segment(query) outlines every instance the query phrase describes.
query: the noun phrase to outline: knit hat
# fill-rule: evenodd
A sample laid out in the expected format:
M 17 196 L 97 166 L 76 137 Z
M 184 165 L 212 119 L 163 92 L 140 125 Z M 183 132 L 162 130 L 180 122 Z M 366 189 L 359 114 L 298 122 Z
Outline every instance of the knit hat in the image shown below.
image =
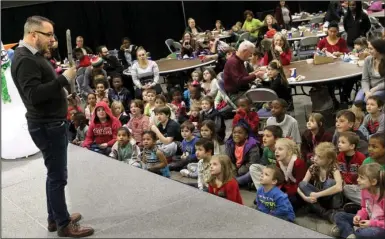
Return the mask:
M 94 67 L 100 67 L 103 63 L 103 59 L 97 56 L 95 58 L 94 56 L 91 60 L 91 65 Z

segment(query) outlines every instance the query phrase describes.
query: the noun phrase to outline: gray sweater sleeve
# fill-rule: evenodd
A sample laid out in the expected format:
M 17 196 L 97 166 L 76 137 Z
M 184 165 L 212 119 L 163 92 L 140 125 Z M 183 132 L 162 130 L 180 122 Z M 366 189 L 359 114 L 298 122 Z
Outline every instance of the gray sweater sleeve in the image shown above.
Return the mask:
M 364 64 L 362 75 L 362 79 L 361 83 L 362 89 L 365 93 L 366 92 L 370 90 L 370 69 L 372 66 L 372 57 L 370 56 L 365 59 Z
M 90 93 L 94 93 L 94 92 L 90 86 L 89 87 L 90 82 L 89 82 L 90 80 L 91 68 L 87 68 L 84 74 L 83 87 L 84 92 Z

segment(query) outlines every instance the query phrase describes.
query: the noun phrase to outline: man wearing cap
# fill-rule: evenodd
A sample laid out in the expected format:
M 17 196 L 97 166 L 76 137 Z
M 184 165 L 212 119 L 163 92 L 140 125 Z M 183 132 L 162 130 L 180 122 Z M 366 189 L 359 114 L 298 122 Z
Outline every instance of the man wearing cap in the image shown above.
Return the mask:
M 82 218 L 81 214 L 77 213 L 71 215 L 68 213 L 65 196 L 65 187 L 67 183 L 68 172 L 67 171 L 67 157 L 68 139 L 67 135 L 68 127 L 66 119 L 68 105 L 65 92 L 64 87 L 68 86 L 75 80 L 77 68 L 73 67 L 65 71 L 61 76 L 57 76 L 52 66 L 48 64 L 43 55 L 52 45 L 55 40 L 54 35 L 53 23 L 49 19 L 38 16 L 33 16 L 28 18 L 24 26 L 24 38 L 19 42 L 19 46 L 15 51 L 14 58 L 11 67 L 11 73 L 16 87 L 27 110 L 26 114 L 28 129 L 32 139 L 43 155 L 45 165 L 47 169 L 46 192 L 48 215 L 48 231 L 52 232 L 57 231 L 58 236 L 63 237 L 83 237 L 93 235 L 94 229 L 87 227 L 81 227 L 77 222 Z M 20 224 L 20 227 L 26 226 Z

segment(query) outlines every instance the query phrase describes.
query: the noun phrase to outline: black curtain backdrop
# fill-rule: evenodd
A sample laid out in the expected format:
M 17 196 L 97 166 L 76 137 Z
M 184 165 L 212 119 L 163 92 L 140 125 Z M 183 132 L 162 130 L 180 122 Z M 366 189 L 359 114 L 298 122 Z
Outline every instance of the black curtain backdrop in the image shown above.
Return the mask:
M 169 1 L 157 2 L 153 1 L 121 2 L 108 1 L 102 2 L 89 1 L 85 2 L 70 2 L 56 1 L 36 5 L 2 9 L 1 14 L 2 21 L 1 28 L 1 37 L 4 44 L 18 42 L 23 37 L 23 25 L 28 17 L 34 15 L 44 16 L 55 22 L 55 33 L 59 40 L 59 49 L 62 57 L 66 55 L 65 29 L 71 29 L 73 45 L 75 45 L 75 36 L 82 35 L 85 40 L 85 44 L 94 50 L 99 45 L 105 45 L 111 50 L 120 48 L 122 37 L 129 36 L 134 44 L 142 46 L 151 53 L 153 59 L 158 59 L 170 54 L 164 42 L 169 38 L 181 40 L 185 26 L 181 1 Z M 253 11 L 257 17 L 263 17 L 268 13 L 273 11 L 279 2 L 275 1 L 199 1 L 184 1 L 186 18 L 193 17 L 200 28 L 212 30 L 215 25 L 215 20 L 221 19 L 225 27 L 229 28 L 238 21 L 244 22 L 243 13 L 247 9 Z M 292 13 L 304 10 L 312 13 L 327 9 L 328 2 L 304 2 L 292 1 L 287 3 Z

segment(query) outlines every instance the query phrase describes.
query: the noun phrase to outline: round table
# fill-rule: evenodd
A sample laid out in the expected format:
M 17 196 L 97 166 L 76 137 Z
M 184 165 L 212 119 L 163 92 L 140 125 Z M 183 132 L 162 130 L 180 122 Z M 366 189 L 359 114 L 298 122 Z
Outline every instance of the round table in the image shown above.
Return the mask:
M 181 60 L 175 59 L 161 59 L 156 61 L 157 64 L 159 68 L 159 73 L 160 75 L 164 75 L 177 72 L 188 70 L 200 67 L 206 66 L 215 62 L 215 60 L 207 61 L 208 62 L 203 62 L 202 63 L 200 59 L 185 59 Z M 127 75 L 131 75 L 131 73 L 129 69 L 123 70 L 123 74 Z
M 336 59 L 333 63 L 323 64 L 319 65 L 309 64 L 305 61 L 307 60 L 294 62 L 287 66 L 284 66 L 285 74 L 290 78 L 290 68 L 296 68 L 297 76 L 300 75 L 307 77 L 301 81 L 291 82 L 288 83 L 293 86 L 302 85 L 309 85 L 329 82 L 339 80 L 345 79 L 356 76 L 362 75 L 363 68 L 355 64 L 344 62 L 340 59 Z

